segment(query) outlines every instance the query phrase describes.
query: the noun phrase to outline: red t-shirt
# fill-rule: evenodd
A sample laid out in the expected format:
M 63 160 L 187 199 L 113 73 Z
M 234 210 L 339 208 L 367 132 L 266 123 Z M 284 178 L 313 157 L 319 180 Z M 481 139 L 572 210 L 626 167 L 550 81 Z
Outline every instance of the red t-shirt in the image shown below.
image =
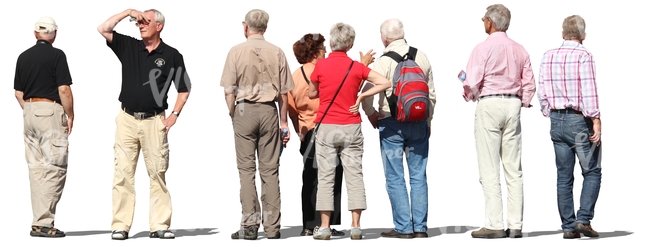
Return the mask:
M 355 61 L 340 91 L 334 100 L 334 102 L 325 116 L 324 121 L 321 120 L 323 114 L 331 102 L 348 70 L 352 61 L 345 52 L 332 52 L 327 58 L 319 60 L 316 64 L 315 68 L 311 75 L 311 81 L 318 84 L 320 103 L 315 121 L 327 124 L 354 124 L 361 123 L 361 119 L 360 114 L 354 114 L 350 112 L 349 108 L 356 103 L 359 90 L 362 82 L 366 80 L 371 70 L 367 66 Z

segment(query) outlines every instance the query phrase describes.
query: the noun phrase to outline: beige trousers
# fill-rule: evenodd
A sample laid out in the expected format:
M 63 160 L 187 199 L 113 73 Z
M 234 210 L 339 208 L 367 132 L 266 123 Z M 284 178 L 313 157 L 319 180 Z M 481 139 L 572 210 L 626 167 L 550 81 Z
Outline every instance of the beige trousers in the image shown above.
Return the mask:
M 264 232 L 269 236 L 274 236 L 280 231 L 281 213 L 281 203 L 279 179 L 279 166 L 281 142 L 278 113 L 275 103 L 238 103 L 235 108 L 235 114 L 233 118 L 233 126 L 236 152 L 240 181 L 240 199 L 242 207 L 241 229 L 251 226 L 259 227 L 261 222 L 264 227 Z M 257 170 L 259 170 L 261 182 L 261 195 L 259 200 L 255 180 Z M 257 154 L 259 166 L 256 166 L 256 154 Z M 262 207 L 258 201 L 262 201 Z
M 336 167 L 342 165 L 344 170 L 344 178 L 346 183 L 348 202 L 348 210 L 367 209 L 366 201 L 365 188 L 362 169 L 362 160 L 364 140 L 361 130 L 361 124 L 338 125 L 334 124 L 321 124 L 316 134 L 316 160 L 318 168 L 318 183 L 316 209 L 318 211 L 334 211 L 334 190 Z M 337 154 L 340 154 L 340 161 L 343 164 L 339 164 L 339 159 Z
M 33 216 L 32 226 L 50 227 L 54 226 L 56 207 L 61 197 L 66 180 L 67 172 L 68 153 L 67 118 L 63 108 L 60 104 L 44 102 L 25 102 L 23 111 L 24 125 L 25 158 L 28 165 Z
M 475 116 L 475 132 L 476 146 L 481 185 L 483 189 L 485 198 L 485 228 L 496 230 L 504 229 L 503 216 L 503 205 L 500 180 L 500 166 L 503 165 L 505 178 L 507 186 L 507 228 L 512 229 L 522 229 L 523 211 L 523 180 L 521 160 L 521 130 L 520 119 L 521 101 L 516 98 L 485 98 L 478 101 Z
M 134 214 L 135 200 L 134 177 L 140 150 L 144 156 L 144 161 L 150 180 L 150 206 L 149 219 L 150 231 L 166 230 L 170 227 L 172 214 L 171 197 L 166 185 L 165 175 L 169 164 L 169 149 L 167 139 L 166 128 L 162 122 L 165 118 L 164 112 L 153 117 L 141 120 L 137 119 L 121 110 L 116 119 L 116 130 L 114 150 L 115 160 L 114 180 L 112 193 L 113 203 L 113 211 L 112 230 L 121 230 L 130 231 Z

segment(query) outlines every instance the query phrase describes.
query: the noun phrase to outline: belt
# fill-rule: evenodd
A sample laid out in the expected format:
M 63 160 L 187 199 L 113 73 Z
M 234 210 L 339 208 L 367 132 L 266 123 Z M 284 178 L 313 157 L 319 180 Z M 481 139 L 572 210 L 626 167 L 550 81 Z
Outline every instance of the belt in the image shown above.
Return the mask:
M 33 98 L 26 99 L 25 102 L 43 102 L 58 103 L 57 101 L 46 98 L 32 97 Z
M 122 109 L 128 114 L 139 120 L 146 119 L 157 115 L 163 112 L 165 111 L 163 110 L 158 110 L 146 112 L 135 112 L 126 108 L 123 106 L 122 105 Z
M 479 99 L 490 98 L 515 98 L 520 99 L 520 96 L 515 94 L 492 94 L 488 95 L 480 96 Z
M 568 109 L 552 109 L 549 111 L 562 114 L 576 114 L 580 115 L 584 114 L 580 111 L 577 111 L 577 110 L 570 108 L 566 108 Z
M 246 103 L 249 104 L 260 104 L 275 105 L 275 102 L 274 101 L 264 102 L 258 102 L 247 100 L 240 100 L 242 101 L 237 101 L 236 104 Z

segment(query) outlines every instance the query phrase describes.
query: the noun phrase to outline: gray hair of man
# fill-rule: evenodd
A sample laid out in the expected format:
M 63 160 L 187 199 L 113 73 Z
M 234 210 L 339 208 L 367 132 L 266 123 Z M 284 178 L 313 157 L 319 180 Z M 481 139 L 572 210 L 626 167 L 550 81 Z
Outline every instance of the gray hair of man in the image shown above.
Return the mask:
M 249 29 L 254 32 L 265 32 L 267 28 L 268 20 L 269 22 L 269 17 L 268 13 L 263 10 L 257 9 L 253 9 L 246 14 L 244 22 L 247 24 Z
M 143 13 L 149 12 L 153 12 L 155 16 L 155 18 L 154 16 L 156 22 L 161 23 L 164 27 L 165 22 L 165 18 L 163 14 L 159 11 L 155 9 L 147 9 L 149 10 L 145 10 Z
M 380 27 L 380 31 L 382 35 L 386 38 L 387 43 L 389 43 L 396 40 L 405 38 L 404 37 L 404 33 L 403 24 L 400 20 L 396 19 L 389 19 L 385 21 L 384 21 Z
M 489 18 L 492 22 L 495 30 L 504 32 L 508 30 L 511 18 L 511 14 L 508 8 L 501 4 L 494 4 L 487 7 L 487 11 L 484 18 Z
M 585 30 L 586 26 L 585 21 L 581 16 L 577 15 L 573 15 L 564 19 L 562 27 L 563 31 L 563 38 L 566 40 L 578 40 L 582 41 L 585 37 Z
M 56 37 L 56 31 L 51 31 L 53 32 L 35 32 L 37 36 L 37 39 L 47 40 L 50 41 L 55 39 Z
M 337 23 L 333 25 L 330 31 L 330 46 L 333 51 L 341 51 L 346 52 L 350 50 L 353 46 L 356 35 L 355 31 L 353 27 L 347 24 L 343 23 Z

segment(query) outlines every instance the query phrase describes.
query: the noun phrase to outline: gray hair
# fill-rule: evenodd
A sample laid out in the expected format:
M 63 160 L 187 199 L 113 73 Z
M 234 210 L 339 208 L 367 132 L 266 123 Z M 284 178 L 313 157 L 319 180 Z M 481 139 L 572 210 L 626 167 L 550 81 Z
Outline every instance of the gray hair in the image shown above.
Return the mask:
M 355 31 L 353 27 L 347 24 L 343 23 L 338 23 L 333 25 L 330 31 L 330 46 L 332 51 L 343 51 L 347 52 L 353 46 L 356 35 Z
M 56 31 L 52 31 L 54 32 L 36 32 L 38 37 L 38 39 L 49 40 L 53 40 L 56 36 Z
M 268 13 L 262 10 L 258 9 L 253 9 L 246 14 L 244 23 L 245 22 L 248 26 L 248 27 L 251 31 L 258 32 L 265 32 L 267 28 L 268 20 L 269 22 L 269 17 Z
M 163 14 L 159 11 L 155 9 L 148 9 L 150 10 L 146 10 L 142 13 L 150 12 L 154 12 L 155 16 L 155 18 L 154 16 L 156 22 L 161 23 L 164 27 L 165 22 L 165 18 Z
M 404 37 L 403 23 L 400 20 L 396 19 L 387 19 L 380 27 L 380 32 L 385 36 L 387 40 L 391 41 L 399 39 L 403 39 Z
M 511 14 L 508 8 L 501 4 L 495 4 L 487 7 L 487 11 L 484 18 L 488 18 L 492 21 L 494 28 L 498 31 L 507 31 L 509 27 L 511 16 Z
M 565 40 L 584 40 L 585 35 L 585 29 L 586 25 L 584 20 L 581 16 L 577 15 L 573 15 L 564 19 L 563 26 L 562 24 L 563 31 L 563 35 Z

